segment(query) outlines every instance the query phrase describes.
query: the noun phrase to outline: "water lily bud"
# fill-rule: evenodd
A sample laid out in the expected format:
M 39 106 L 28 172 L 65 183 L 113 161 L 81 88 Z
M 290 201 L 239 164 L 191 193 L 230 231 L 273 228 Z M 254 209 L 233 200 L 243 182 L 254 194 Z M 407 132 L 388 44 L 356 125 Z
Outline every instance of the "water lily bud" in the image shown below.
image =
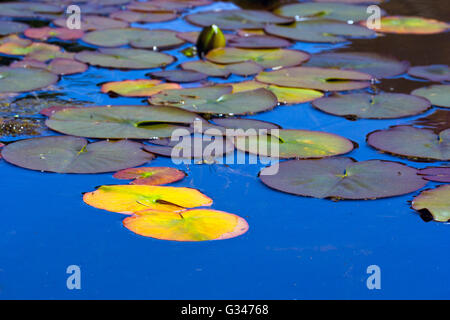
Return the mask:
M 196 45 L 198 54 L 201 59 L 206 54 L 211 50 L 216 48 L 225 47 L 226 45 L 226 39 L 223 33 L 217 25 L 213 25 L 204 28 L 199 35 Z

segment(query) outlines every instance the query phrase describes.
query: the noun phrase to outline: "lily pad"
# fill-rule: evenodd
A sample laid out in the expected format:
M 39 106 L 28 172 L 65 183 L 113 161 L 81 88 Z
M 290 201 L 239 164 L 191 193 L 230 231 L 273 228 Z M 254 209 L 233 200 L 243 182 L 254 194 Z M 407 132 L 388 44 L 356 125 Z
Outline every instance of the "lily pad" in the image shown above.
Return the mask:
M 71 59 L 61 58 L 56 58 L 47 63 L 41 61 L 30 59 L 26 59 L 14 62 L 10 67 L 15 68 L 34 68 L 39 69 L 46 70 L 58 75 L 68 75 L 85 72 L 89 68 L 86 64 Z
M 420 88 L 413 91 L 411 94 L 418 96 L 423 97 L 427 99 L 434 105 L 441 107 L 450 108 L 450 85 L 432 85 L 432 86 Z
M 186 174 L 184 172 L 174 168 L 168 167 L 140 167 L 138 168 L 131 168 L 122 170 L 114 174 L 113 177 L 117 179 L 134 180 L 129 184 L 140 185 L 160 185 L 172 183 L 180 180 L 184 178 Z
M 0 45 L 0 53 L 11 55 L 23 56 L 31 54 L 35 52 L 58 52 L 61 50 L 58 46 L 45 43 L 37 42 L 33 42 L 29 41 L 19 42 L 13 41 L 4 43 Z
M 318 131 L 280 129 L 276 135 L 270 134 L 261 134 L 257 136 L 237 137 L 235 143 L 236 148 L 239 150 L 262 156 L 266 156 L 283 159 L 296 158 L 312 159 L 313 158 L 321 158 L 344 154 L 352 151 L 355 146 L 353 142 L 341 136 L 330 133 Z
M 249 129 L 254 129 L 257 131 L 263 129 L 267 130 L 276 129 L 282 129 L 279 125 L 269 122 L 260 120 L 240 118 L 212 118 L 212 122 L 222 127 L 232 129 L 243 129 L 245 132 Z
M 179 89 L 182 87 L 178 84 L 174 83 L 163 83 L 159 80 L 151 80 L 144 79 L 140 80 L 130 80 L 111 82 L 106 83 L 102 85 L 101 90 L 102 92 L 107 93 L 112 92 L 119 95 L 129 97 L 148 97 L 161 92 L 161 91 L 171 89 Z
M 47 40 L 50 38 L 57 38 L 63 40 L 74 40 L 82 38 L 84 34 L 84 32 L 80 30 L 74 29 L 62 28 L 40 27 L 42 28 L 29 28 L 25 30 L 24 35 L 29 38 L 41 40 Z
M 391 93 L 382 93 L 377 95 L 373 95 L 366 93 L 356 93 L 354 94 L 340 95 L 323 98 L 313 101 L 313 106 L 320 110 L 333 115 L 342 116 L 353 120 L 358 118 L 377 119 L 385 119 L 406 117 L 416 115 L 422 113 L 432 107 L 428 100 L 407 94 Z
M 164 49 L 176 47 L 184 43 L 184 41 L 177 37 L 175 31 L 167 30 L 150 30 L 138 28 L 120 28 L 118 29 L 113 29 L 92 31 L 84 36 L 82 40 L 89 44 L 102 47 L 117 47 L 127 45 L 129 45 L 135 48 L 141 48 Z
M 62 12 L 64 10 L 62 8 L 56 5 L 32 2 L 8 2 L 4 3 L 0 3 L 0 16 L 4 16 L 18 18 L 30 18 L 47 19 L 51 19 L 51 17 L 56 17 L 57 14 Z
M 371 75 L 362 72 L 310 67 L 296 67 L 292 68 L 282 68 L 284 69 L 268 72 L 262 72 L 256 76 L 256 80 L 261 82 L 280 86 L 315 89 L 329 91 L 335 91 L 352 90 L 365 88 L 370 86 Z
M 177 33 L 177 37 L 187 42 L 194 44 L 196 44 L 197 41 L 200 34 L 200 32 L 196 31 L 189 31 L 187 32 L 179 32 Z M 227 33 L 225 34 L 224 34 L 226 41 L 227 42 L 236 37 L 236 35 L 234 34 Z
M 189 70 L 165 70 L 163 71 L 159 71 L 153 72 L 149 74 L 151 77 L 160 79 L 164 79 L 167 81 L 177 82 L 181 83 L 188 82 L 195 82 L 206 79 L 208 75 L 195 71 Z
M 445 65 L 430 65 L 426 66 L 418 66 L 412 67 L 408 70 L 408 74 L 412 76 L 425 79 L 436 82 L 450 81 L 450 70 L 449 66 Z
M 184 211 L 179 214 L 161 211 L 150 211 L 144 214 L 140 214 L 124 219 L 123 223 L 126 228 L 133 232 L 142 236 L 164 240 L 181 241 L 199 241 L 220 240 L 232 238 L 242 235 L 249 229 L 247 222 L 242 218 L 233 214 L 215 210 L 197 209 Z
M 215 63 L 224 64 L 230 64 L 248 61 L 253 61 L 266 68 L 271 68 L 295 66 L 300 64 L 310 58 L 309 54 L 305 52 L 297 50 L 281 49 L 246 49 L 226 47 L 227 48 L 218 48 L 211 51 L 205 56 L 207 60 Z
M 153 0 L 148 2 L 141 2 L 137 1 L 130 3 L 132 4 L 127 5 L 127 9 L 135 11 L 144 12 L 150 12 L 163 9 L 166 10 L 173 10 L 182 11 L 186 9 L 193 8 L 198 6 L 202 6 L 206 5 L 211 4 L 211 0 Z
M 202 206 L 210 206 L 213 201 L 208 197 L 201 193 L 196 189 L 180 187 L 154 186 L 140 185 L 105 185 L 99 187 L 96 191 L 85 193 L 83 199 L 85 203 L 96 208 L 124 214 L 131 214 L 145 210 L 160 210 L 174 213 L 179 211 L 183 211 L 186 208 L 192 208 Z
M 441 185 L 434 189 L 424 191 L 419 195 L 413 199 L 412 204 L 412 208 L 416 210 L 422 214 L 430 214 L 434 221 L 442 222 L 446 222 L 450 221 L 450 185 Z
M 330 43 L 336 43 L 348 41 L 345 37 L 356 38 L 369 38 L 375 36 L 375 31 L 362 26 L 350 24 L 333 20 L 314 20 L 299 21 L 289 25 L 269 25 L 264 28 L 265 32 L 269 34 L 293 40 L 307 42 Z
M 248 29 L 262 29 L 265 25 L 273 23 L 288 23 L 293 21 L 293 19 L 278 16 L 266 11 L 250 10 L 244 10 L 240 9 L 238 10 L 210 11 L 191 14 L 186 16 L 187 21 L 195 25 L 205 27 L 215 24 L 220 28 L 225 30 Z
M 425 179 L 431 181 L 439 182 L 450 183 L 450 167 L 430 167 L 419 170 L 418 173 L 420 175 Z
M 22 23 L 10 21 L 0 21 L 0 36 L 4 36 L 17 33 L 20 33 L 24 31 L 28 28 L 28 25 Z
M 153 96 L 149 100 L 151 104 L 158 105 L 167 105 L 184 109 L 200 113 L 218 114 L 239 115 L 248 114 L 266 111 L 275 107 L 278 101 L 275 95 L 268 90 L 262 88 L 250 91 L 231 94 L 226 92 L 231 91 L 231 87 L 217 86 L 213 87 L 193 88 L 177 90 L 169 90 Z
M 340 157 L 317 160 L 293 160 L 280 163 L 278 171 L 275 175 L 268 175 L 264 173 L 271 168 L 264 168 L 260 173 L 261 181 L 268 186 L 279 191 L 302 196 L 322 198 L 364 200 L 391 197 L 411 193 L 425 186 L 428 183 L 416 174 L 417 170 L 400 163 L 380 160 L 372 160 L 357 162 L 351 158 Z
M 203 61 L 200 60 L 196 61 L 192 61 L 181 64 L 181 67 L 186 70 L 196 71 L 210 76 L 219 77 L 227 77 L 231 74 L 234 74 L 243 76 L 247 76 L 256 74 L 262 71 L 263 69 L 260 65 L 256 63 L 251 61 L 232 64 L 224 65 L 214 63 L 207 61 Z
M 276 95 L 277 99 L 280 104 L 297 104 L 312 101 L 319 98 L 323 97 L 323 93 L 319 91 L 311 89 L 294 88 L 290 87 L 284 87 L 262 83 L 254 80 L 249 80 L 251 81 L 247 81 L 236 83 L 228 83 L 228 85 L 232 85 L 233 89 L 233 93 L 243 92 L 260 88 L 264 88 L 269 90 Z
M 81 29 L 79 30 L 85 31 L 104 30 L 108 29 L 123 28 L 127 27 L 128 23 L 114 19 L 109 18 L 101 16 L 89 15 L 81 14 Z M 67 27 L 67 18 L 59 18 L 55 20 L 54 19 L 53 24 L 60 27 Z
M 371 133 L 367 136 L 367 140 L 368 144 L 378 150 L 398 156 L 405 157 L 415 161 L 450 161 L 450 129 L 448 129 L 436 134 L 431 130 L 425 129 L 421 129 L 410 126 L 395 126 L 388 129 L 375 131 Z
M 117 48 L 111 49 L 99 49 L 99 51 L 83 51 L 75 55 L 75 58 L 80 61 L 92 65 L 102 67 L 122 69 L 149 69 L 163 67 L 175 61 L 174 57 L 163 53 L 138 49 Z
M 251 35 L 253 36 L 235 37 L 232 38 L 226 43 L 231 47 L 253 49 L 268 49 L 288 47 L 292 45 L 290 41 L 285 39 L 273 36 L 263 35 Z
M 111 14 L 110 13 L 110 17 L 116 19 L 132 23 L 140 22 L 141 23 L 146 23 L 163 22 L 173 20 L 177 18 L 176 12 L 172 11 L 156 11 L 148 12 L 126 11 L 118 11 Z
M 0 67 L 0 93 L 12 93 L 32 91 L 44 88 L 57 82 L 58 80 L 58 76 L 54 74 L 47 71 L 36 69 L 15 68 L 5 67 Z
M 161 137 L 170 137 L 174 129 L 190 127 L 188 126 L 200 117 L 193 113 L 179 109 L 159 106 L 148 107 L 144 106 L 115 106 L 111 107 L 96 107 L 65 109 L 55 113 L 46 121 L 46 125 L 53 130 L 69 135 L 93 138 L 130 139 L 149 139 Z
M 307 3 L 302 3 L 288 4 L 280 7 L 273 12 L 281 16 L 292 17 L 297 20 L 312 19 L 328 19 L 344 21 L 358 21 L 367 20 L 371 14 L 367 12 L 367 6 L 363 6 L 343 3 L 336 3 L 332 2 L 324 3 L 314 3 L 311 2 Z M 380 12 L 384 15 L 384 10 Z
M 89 144 L 87 140 L 82 138 L 63 136 L 51 136 L 18 141 L 7 145 L 2 151 L 2 155 L 5 160 L 17 166 L 33 170 L 62 173 L 94 173 L 111 172 L 135 166 L 139 166 L 152 160 L 155 157 L 151 154 L 142 150 L 143 145 L 135 142 L 123 140 L 116 142 L 112 142 L 102 141 Z
M 304 66 L 314 67 L 333 68 L 347 70 L 353 70 L 367 73 L 378 79 L 396 76 L 405 73 L 408 69 L 409 63 L 405 61 L 401 61 L 374 53 L 360 52 L 340 52 L 336 53 L 324 53 L 312 56 L 310 60 Z
M 381 18 L 381 22 L 380 27 L 377 32 L 387 33 L 406 34 L 434 34 L 443 32 L 450 28 L 450 24 L 440 21 L 433 19 L 429 19 L 421 17 L 409 16 L 387 16 Z

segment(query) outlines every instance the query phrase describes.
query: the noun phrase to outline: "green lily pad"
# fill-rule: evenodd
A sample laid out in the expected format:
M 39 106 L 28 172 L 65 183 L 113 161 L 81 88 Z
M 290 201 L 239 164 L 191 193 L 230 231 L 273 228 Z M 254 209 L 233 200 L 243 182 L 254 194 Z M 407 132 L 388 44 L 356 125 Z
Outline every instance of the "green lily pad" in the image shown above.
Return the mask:
M 296 67 L 292 68 L 282 68 L 284 69 L 268 72 L 262 72 L 256 76 L 256 80 L 265 83 L 288 87 L 305 88 L 332 91 L 352 90 L 365 88 L 370 86 L 370 81 L 373 77 L 368 74 L 356 71 L 339 70 L 322 68 L 306 67 Z
M 83 41 L 92 45 L 103 47 L 117 47 L 127 45 L 137 48 L 144 49 L 144 48 L 163 49 L 172 48 L 180 45 L 184 43 L 184 41 L 177 37 L 175 31 L 165 30 L 150 30 L 138 28 L 121 28 L 117 29 L 113 29 L 92 31 L 83 37 Z
M 7 2 L 5 3 L 0 3 L 0 16 L 4 16 L 18 18 L 29 18 L 50 19 L 63 11 L 63 10 L 60 6 L 48 4 L 41 3 L 25 2 Z
M 4 36 L 17 33 L 20 33 L 24 31 L 28 28 L 28 25 L 22 23 L 10 21 L 0 21 L 0 36 Z
M 427 167 L 429 168 L 420 169 L 417 173 L 425 179 L 425 180 L 439 182 L 450 183 L 450 167 Z
M 266 156 L 283 159 L 296 158 L 302 158 L 306 159 L 313 158 L 321 158 L 344 154 L 353 150 L 355 145 L 353 142 L 341 136 L 330 133 L 318 131 L 281 129 L 276 135 L 272 134 L 261 134 L 257 136 L 237 137 L 235 143 L 237 149 L 243 151 L 262 156 Z M 272 146 L 275 148 L 273 151 Z
M 149 69 L 162 67 L 174 62 L 175 58 L 169 55 L 163 53 L 146 50 L 138 49 L 115 48 L 113 49 L 99 49 L 99 51 L 83 51 L 75 55 L 75 59 L 88 64 L 101 67 L 124 69 Z
M 407 34 L 434 34 L 444 32 L 449 28 L 450 28 L 450 24 L 440 21 L 433 19 L 429 19 L 421 17 L 409 16 L 387 16 L 381 18 L 380 27 L 377 31 L 384 33 Z
M 257 131 L 263 129 L 269 130 L 274 129 L 280 129 L 282 128 L 278 125 L 270 122 L 252 119 L 238 118 L 214 118 L 210 120 L 216 124 L 227 129 L 241 129 L 245 131 L 249 129 L 253 129 Z
M 450 69 L 448 65 L 429 65 L 427 66 L 418 66 L 412 67 L 408 70 L 408 74 L 412 76 L 425 79 L 436 82 L 450 81 Z
M 195 25 L 203 27 L 209 26 L 215 24 L 220 28 L 225 30 L 248 29 L 262 29 L 265 25 L 273 23 L 288 23 L 293 21 L 293 19 L 278 16 L 266 11 L 250 10 L 244 10 L 240 9 L 238 10 L 210 11 L 191 14 L 186 16 L 187 21 Z
M 189 70 L 166 70 L 160 71 L 153 72 L 149 74 L 152 78 L 163 79 L 167 81 L 183 83 L 186 82 L 195 82 L 206 79 L 208 75 L 195 71 Z
M 420 88 L 410 93 L 417 96 L 423 97 L 427 99 L 434 105 L 441 107 L 450 108 L 450 85 L 432 85 L 432 86 Z
M 323 98 L 313 101 L 313 106 L 320 110 L 333 115 L 342 116 L 353 120 L 358 118 L 377 119 L 385 119 L 406 117 L 416 115 L 422 113 L 432 107 L 428 100 L 410 95 L 406 94 L 392 93 L 382 93 L 377 95 L 373 95 L 366 93 L 356 93 L 354 94 L 340 95 Z
M 173 20 L 177 18 L 176 12 L 172 11 L 158 11 L 148 12 L 126 11 L 118 11 L 111 14 L 110 13 L 110 17 L 116 19 L 124 21 L 131 23 L 137 23 L 135 22 L 143 23 L 147 23 L 162 22 L 169 21 Z
M 292 45 L 291 41 L 281 38 L 273 36 L 263 35 L 251 35 L 253 36 L 237 37 L 233 37 L 227 42 L 228 46 L 233 47 L 239 48 L 256 49 L 270 49 L 288 47 Z
M 128 26 L 127 22 L 122 21 L 101 16 L 82 14 L 80 18 L 81 18 L 81 29 L 79 30 L 85 31 L 104 30 L 109 29 L 124 28 Z M 60 18 L 53 20 L 53 24 L 60 27 L 67 27 L 67 18 Z
M 0 93 L 12 93 L 32 91 L 44 88 L 57 82 L 58 80 L 58 76 L 54 74 L 47 71 L 36 69 L 15 68 L 5 67 L 0 67 Z
M 357 162 L 351 158 L 340 157 L 317 160 L 293 160 L 279 163 L 279 168 L 277 173 L 273 175 L 268 174 L 273 167 L 264 168 L 260 173 L 260 178 L 263 183 L 276 190 L 301 196 L 320 198 L 363 200 L 391 197 L 411 193 L 425 186 L 428 183 L 416 174 L 417 170 L 400 163 L 380 160 L 373 160 Z
M 336 43 L 348 41 L 345 37 L 356 38 L 367 38 L 375 36 L 375 31 L 362 26 L 344 23 L 339 21 L 331 20 L 312 20 L 299 21 L 289 25 L 269 25 L 264 28 L 265 32 L 269 34 L 293 40 L 307 42 L 330 43 Z
M 308 3 L 302 3 L 288 4 L 280 7 L 273 12 L 279 15 L 283 16 L 296 18 L 296 20 L 313 19 L 328 19 L 344 21 L 358 21 L 367 20 L 372 14 L 367 12 L 367 6 L 363 6 L 343 3 L 336 3 L 332 2 L 326 3 L 314 3 L 310 2 Z M 384 10 L 380 12 L 384 15 Z
M 232 64 L 224 65 L 214 63 L 207 61 L 203 61 L 199 60 L 197 61 L 192 61 L 181 64 L 181 67 L 186 70 L 196 71 L 205 74 L 209 76 L 220 77 L 227 77 L 231 74 L 234 74 L 243 76 L 247 76 L 256 74 L 262 71 L 264 69 L 256 63 L 251 61 Z
M 148 97 L 158 93 L 164 90 L 173 89 L 181 89 L 181 85 L 174 83 L 163 83 L 159 80 L 154 80 L 143 79 L 139 80 L 129 80 L 110 82 L 103 84 L 100 90 L 105 93 L 109 93 L 111 92 L 122 96 L 131 97 Z
M 29 40 L 23 41 L 11 41 L 4 43 L 0 44 L 0 52 L 9 55 L 13 55 L 22 56 L 29 55 L 36 52 L 42 53 L 43 52 L 48 52 L 55 53 L 60 52 L 61 48 L 55 45 L 45 43 L 37 42 L 33 42 Z
M 18 141 L 7 145 L 2 151 L 2 155 L 5 160 L 17 166 L 33 170 L 62 173 L 97 173 L 118 171 L 127 168 L 141 165 L 152 160 L 155 157 L 151 154 L 142 150 L 143 145 L 139 143 L 124 140 L 116 142 L 110 142 L 104 141 L 88 144 L 87 140 L 82 138 L 62 136 L 51 136 Z
M 246 49 L 226 47 L 227 48 L 218 48 L 211 51 L 206 55 L 206 59 L 212 62 L 222 64 L 230 64 L 248 61 L 253 61 L 266 68 L 271 68 L 295 66 L 300 64 L 310 58 L 309 54 L 305 52 L 297 50 L 281 49 Z
M 338 53 L 324 53 L 312 56 L 310 60 L 304 65 L 311 67 L 336 68 L 336 69 L 353 70 L 367 73 L 379 79 L 396 76 L 405 73 L 408 69 L 409 63 L 405 61 L 400 61 L 374 53 L 358 52 L 340 52 Z
M 68 75 L 85 72 L 89 67 L 85 64 L 71 59 L 61 58 L 56 58 L 47 63 L 41 61 L 30 59 L 26 59 L 14 62 L 9 66 L 12 68 L 32 68 L 46 70 L 58 75 Z
M 412 208 L 418 211 L 422 215 L 431 215 L 434 221 L 443 222 L 450 222 L 450 185 L 441 185 L 434 189 L 424 191 L 414 198 L 412 202 Z
M 161 137 L 170 137 L 175 129 L 181 128 L 189 130 L 189 125 L 201 117 L 193 113 L 179 109 L 167 107 L 155 106 L 151 107 L 139 106 L 115 106 L 111 107 L 96 107 L 64 109 L 55 113 L 46 121 L 46 125 L 53 130 L 69 135 L 93 138 L 130 139 L 149 139 Z
M 275 107 L 278 101 L 275 95 L 267 89 L 258 89 L 250 91 L 232 94 L 228 93 L 233 88 L 222 86 L 216 86 L 214 87 L 193 88 L 177 90 L 169 90 L 153 96 L 149 100 L 151 104 L 158 105 L 166 105 L 200 113 L 238 115 L 250 114 L 269 110 Z
M 367 143 L 371 146 L 378 150 L 398 156 L 405 157 L 414 161 L 450 161 L 450 129 L 445 130 L 436 135 L 432 130 L 416 128 L 411 126 L 395 126 L 388 129 L 375 131 L 371 133 L 367 136 Z

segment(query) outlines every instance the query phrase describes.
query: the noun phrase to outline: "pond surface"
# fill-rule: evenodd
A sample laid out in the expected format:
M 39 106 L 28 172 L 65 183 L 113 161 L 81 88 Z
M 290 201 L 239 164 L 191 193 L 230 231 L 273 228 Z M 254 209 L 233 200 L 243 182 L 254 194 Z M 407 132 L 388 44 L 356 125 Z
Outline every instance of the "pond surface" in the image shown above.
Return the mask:
M 294 196 L 269 189 L 256 177 L 263 165 L 174 165 L 170 158 L 158 157 L 150 165 L 175 167 L 186 172 L 188 177 L 172 185 L 196 188 L 214 200 L 214 208 L 239 215 L 248 221 L 251 229 L 242 236 L 224 241 L 210 241 L 195 243 L 163 241 L 136 235 L 122 227 L 123 215 L 99 210 L 84 204 L 81 193 L 92 191 L 96 186 L 119 183 L 111 174 L 79 175 L 56 174 L 27 170 L 0 161 L 2 180 L 0 185 L 2 221 L 0 225 L 0 299 L 237 299 L 441 299 L 450 297 L 450 283 L 448 273 L 450 267 L 448 223 L 425 222 L 410 207 L 409 201 L 418 193 L 373 201 L 334 201 Z M 409 161 L 378 152 L 367 145 L 364 139 L 368 133 L 394 125 L 409 123 L 420 116 L 390 120 L 364 120 L 352 121 L 320 112 L 307 103 L 296 105 L 280 106 L 271 111 L 247 117 L 276 123 L 287 129 L 302 129 L 321 130 L 341 135 L 358 143 L 359 147 L 348 155 L 357 160 L 380 159 L 398 161 L 417 168 L 424 168 L 430 164 Z M 337 51 L 369 51 L 391 55 L 415 65 L 450 64 L 449 33 L 422 36 L 392 35 L 366 40 L 356 40 L 339 45 L 297 43 L 292 47 L 312 53 L 333 49 Z M 143 104 L 140 98 L 113 98 L 100 93 L 97 83 L 144 78 L 149 71 L 122 71 L 91 67 L 87 72 L 65 77 L 57 84 L 66 97 L 106 105 Z M 441 1 L 412 1 L 392 0 L 381 6 L 392 15 L 413 15 L 445 20 L 450 16 L 448 9 Z M 377 86 L 383 90 L 407 93 L 428 83 L 403 76 L 384 80 Z M 82 272 L 82 289 L 69 291 L 66 286 L 66 267 L 79 264 Z M 146 24 L 145 28 L 190 31 L 201 30 L 181 19 L 168 22 Z M 366 268 L 377 264 L 381 269 L 381 290 L 368 290 Z M 191 12 L 220 8 L 227 9 L 238 8 L 231 2 L 218 2 L 209 6 L 194 8 Z M 181 62 L 188 60 L 180 51 L 189 45 L 167 51 Z M 233 76 L 225 80 L 212 79 L 217 82 L 235 82 L 244 78 Z M 12 139 L 7 137 L 0 137 L 3 143 Z M 434 187 L 437 183 L 430 182 L 426 188 Z

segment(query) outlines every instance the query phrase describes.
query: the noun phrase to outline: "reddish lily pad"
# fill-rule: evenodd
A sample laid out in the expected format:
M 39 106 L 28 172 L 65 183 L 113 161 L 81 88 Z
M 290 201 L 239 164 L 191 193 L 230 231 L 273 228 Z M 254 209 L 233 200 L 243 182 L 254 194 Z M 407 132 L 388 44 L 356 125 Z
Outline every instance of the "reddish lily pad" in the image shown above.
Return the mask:
M 450 81 L 450 69 L 448 65 L 429 65 L 427 66 L 418 66 L 412 67 L 408 70 L 408 74 L 412 76 L 425 79 L 436 82 Z
M 417 170 L 400 163 L 380 160 L 373 160 L 357 162 L 350 158 L 340 157 L 316 160 L 293 160 L 279 163 L 278 173 L 271 175 L 266 174 L 271 167 L 263 169 L 260 173 L 261 181 L 271 188 L 284 192 L 301 196 L 320 198 L 363 200 L 391 197 L 410 193 L 420 189 L 428 183 L 416 174 Z
M 181 85 L 174 83 L 163 83 L 159 80 L 151 80 L 144 79 L 140 80 L 130 80 L 111 82 L 106 83 L 102 85 L 101 90 L 102 92 L 107 93 L 112 92 L 119 95 L 123 96 L 132 97 L 148 97 L 161 92 L 161 91 L 171 89 L 181 89 Z
M 377 95 L 373 95 L 366 93 L 356 93 L 354 94 L 340 95 L 323 98 L 313 101 L 313 106 L 320 110 L 330 114 L 341 116 L 354 120 L 358 118 L 377 119 L 385 119 L 406 117 L 416 115 L 422 113 L 432 107 L 428 100 L 411 95 L 395 93 L 382 93 Z
M 186 9 L 193 8 L 198 6 L 202 6 L 206 5 L 211 4 L 210 0 L 153 0 L 149 2 L 142 2 L 136 1 L 128 5 L 127 4 L 127 9 L 135 11 L 144 12 L 151 12 L 157 10 L 173 10 L 182 11 Z
M 46 70 L 58 75 L 68 75 L 85 72 L 89 67 L 85 64 L 71 59 L 61 58 L 56 58 L 47 63 L 41 61 L 30 59 L 26 59 L 19 61 L 17 61 L 10 65 L 10 67 L 15 68 L 33 68 Z
M 209 76 L 220 77 L 227 77 L 231 74 L 234 74 L 243 76 L 247 76 L 256 74 L 262 71 L 263 67 L 252 61 L 238 63 L 225 65 L 218 64 L 207 61 L 197 60 L 199 61 L 192 61 L 181 64 L 181 67 L 185 70 L 189 70 L 194 71 L 205 74 Z
M 181 212 L 179 214 L 161 211 L 150 211 L 126 218 L 123 222 L 124 226 L 131 231 L 142 236 L 164 240 L 181 241 L 200 241 L 221 240 L 233 238 L 244 234 L 249 228 L 248 223 L 242 218 L 233 214 L 220 211 L 203 209 L 194 209 Z
M 62 110 L 67 109 L 80 108 L 76 106 L 64 106 L 56 105 L 58 106 L 53 106 L 45 108 L 42 109 L 39 113 L 48 117 L 50 117 L 55 113 Z
M 419 175 L 423 176 L 424 179 L 431 181 L 439 182 L 450 183 L 450 167 L 429 167 L 419 170 L 418 173 Z
M 441 107 L 450 108 L 450 85 L 432 85 L 432 86 L 420 88 L 413 91 L 411 94 L 418 96 L 423 97 L 427 99 L 434 105 Z
M 215 24 L 220 28 L 225 30 L 248 29 L 262 29 L 265 25 L 273 23 L 288 23 L 293 21 L 293 19 L 278 16 L 266 11 L 250 10 L 244 10 L 240 9 L 238 10 L 210 11 L 191 14 L 185 17 L 187 21 L 195 25 L 205 27 Z
M 264 28 L 265 32 L 269 34 L 293 40 L 307 42 L 330 43 L 336 43 L 348 41 L 345 37 L 356 38 L 367 38 L 375 36 L 376 32 L 362 26 L 350 24 L 333 20 L 314 20 L 299 21 L 289 25 L 269 25 Z
M 434 221 L 443 222 L 450 222 L 450 185 L 441 185 L 436 188 L 424 191 L 412 200 L 412 208 L 418 211 L 422 215 L 431 215 Z
M 20 33 L 24 31 L 28 28 L 28 25 L 22 23 L 10 21 L 0 21 L 0 36 L 4 36 L 17 33 Z
M 375 131 L 371 133 L 367 136 L 367 140 L 368 144 L 378 150 L 398 156 L 405 157 L 414 161 L 450 161 L 450 129 L 448 129 L 436 134 L 431 130 L 425 129 L 421 129 L 410 126 L 395 126 L 388 129 Z
M 7 145 L 2 151 L 2 155 L 5 160 L 17 166 L 33 170 L 62 173 L 94 173 L 111 172 L 135 166 L 139 166 L 152 160 L 155 157 L 151 154 L 142 150 L 142 144 L 130 141 L 123 140 L 116 142 L 112 142 L 102 141 L 89 144 L 86 139 L 66 136 L 51 136 L 18 141 Z
M 104 30 L 108 29 L 123 28 L 127 27 L 128 23 L 114 19 L 109 18 L 100 16 L 81 14 L 81 29 L 79 30 L 85 31 Z M 53 21 L 56 26 L 67 28 L 67 18 L 60 18 Z
M 409 34 L 434 34 L 444 32 L 449 28 L 450 28 L 450 24 L 440 21 L 433 19 L 429 19 L 421 17 L 409 16 L 387 16 L 381 18 L 381 24 L 379 29 L 376 31 L 384 33 Z
M 265 83 L 281 86 L 300 88 L 305 88 L 332 91 L 352 90 L 365 88 L 370 86 L 371 75 L 362 72 L 322 68 L 306 67 L 295 67 L 293 68 L 282 68 L 284 69 L 268 72 L 262 72 L 256 76 L 256 80 Z
M 136 185 L 105 185 L 99 187 L 96 191 L 85 193 L 83 199 L 85 203 L 98 209 L 125 214 L 132 214 L 146 210 L 159 210 L 174 213 L 182 211 L 186 208 L 192 208 L 202 206 L 210 206 L 213 201 L 208 197 L 195 189 L 179 187 Z
M 111 14 L 110 13 L 110 17 L 116 19 L 124 21 L 131 23 L 135 23 L 137 22 L 144 23 L 163 22 L 173 20 L 177 18 L 177 13 L 173 11 L 156 11 L 148 12 L 126 11 L 118 11 Z
M 165 66 L 171 63 L 175 60 L 172 56 L 163 53 L 139 49 L 115 48 L 108 49 L 99 49 L 99 51 L 83 51 L 75 55 L 75 58 L 80 61 L 92 65 L 102 67 L 122 69 L 151 69 Z
M 36 69 L 15 68 L 5 67 L 0 67 L 0 93 L 12 93 L 32 91 L 44 88 L 57 82 L 58 80 L 58 76 L 54 74 L 47 71 Z
M 166 70 L 162 71 L 158 71 L 150 73 L 151 77 L 160 79 L 164 79 L 167 81 L 183 83 L 184 82 L 195 82 L 206 79 L 208 75 L 195 71 L 189 70 Z
M 172 183 L 180 180 L 184 178 L 186 174 L 184 172 L 174 168 L 166 167 L 140 167 L 138 168 L 131 168 L 122 170 L 114 174 L 113 177 L 117 179 L 134 180 L 129 184 L 142 185 L 160 185 Z
M 268 49 L 288 47 L 293 43 L 285 39 L 273 36 L 263 35 L 250 35 L 252 36 L 237 37 L 233 37 L 227 42 L 228 46 L 240 48 L 255 49 Z
M 80 30 L 74 29 L 62 28 L 40 27 L 42 28 L 29 28 L 25 30 L 24 35 L 29 38 L 41 40 L 47 40 L 50 38 L 57 38 L 63 40 L 74 40 L 82 38 L 84 34 L 84 32 Z
M 383 56 L 375 53 L 357 52 L 340 52 L 336 53 L 324 53 L 312 56 L 310 60 L 304 66 L 314 67 L 333 68 L 347 70 L 353 70 L 367 73 L 378 79 L 396 76 L 405 73 L 408 69 L 409 63 L 405 61 L 399 61 L 393 58 Z

